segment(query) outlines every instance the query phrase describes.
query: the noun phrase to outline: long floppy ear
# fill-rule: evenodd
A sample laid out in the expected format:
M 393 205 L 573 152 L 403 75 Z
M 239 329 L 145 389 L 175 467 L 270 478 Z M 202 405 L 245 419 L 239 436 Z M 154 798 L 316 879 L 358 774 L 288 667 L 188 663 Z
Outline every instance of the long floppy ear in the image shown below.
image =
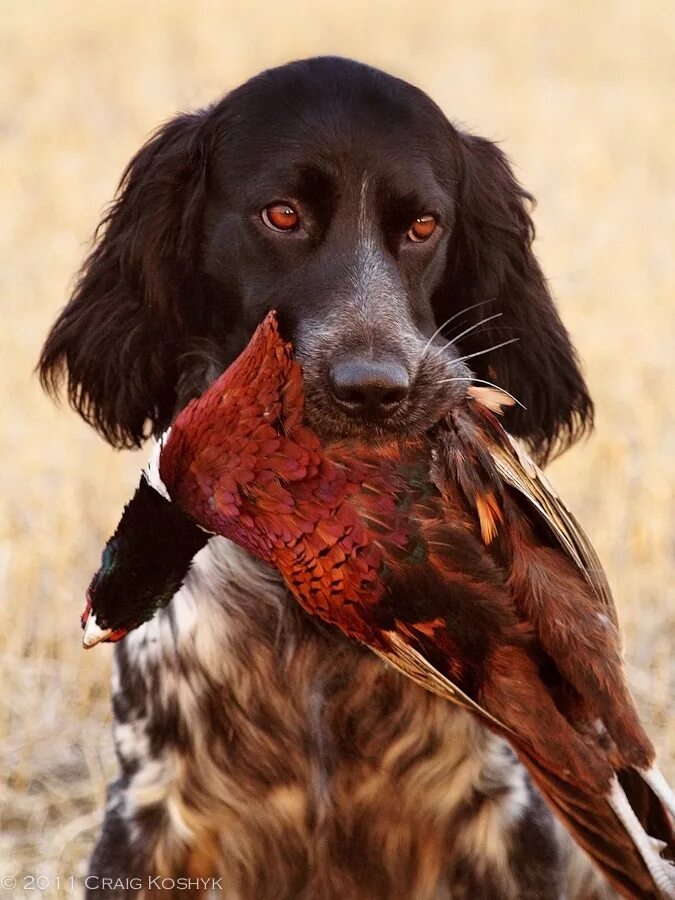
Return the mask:
M 462 355 L 479 354 L 467 361 L 477 377 L 490 380 L 512 392 L 526 409 L 517 406 L 508 411 L 506 425 L 512 433 L 525 439 L 541 463 L 561 452 L 593 426 L 593 406 L 571 341 L 559 317 L 532 248 L 534 229 L 527 206 L 533 199 L 517 182 L 502 151 L 488 140 L 455 132 L 460 144 L 461 181 L 444 285 L 436 297 L 436 312 L 439 322 L 464 309 L 457 332 L 477 326 L 457 342 Z M 480 352 L 513 338 L 517 341 L 490 352 Z M 478 321 L 501 314 L 482 324 Z
M 115 199 L 97 229 L 94 248 L 81 269 L 73 295 L 52 328 L 41 353 L 38 368 L 43 388 L 55 395 L 64 382 L 71 405 L 115 447 L 139 446 L 149 433 L 163 429 L 175 406 L 176 360 L 182 347 L 189 318 L 194 315 L 189 299 L 195 267 L 208 155 L 207 112 L 181 115 L 160 128 L 129 163 L 123 175 Z

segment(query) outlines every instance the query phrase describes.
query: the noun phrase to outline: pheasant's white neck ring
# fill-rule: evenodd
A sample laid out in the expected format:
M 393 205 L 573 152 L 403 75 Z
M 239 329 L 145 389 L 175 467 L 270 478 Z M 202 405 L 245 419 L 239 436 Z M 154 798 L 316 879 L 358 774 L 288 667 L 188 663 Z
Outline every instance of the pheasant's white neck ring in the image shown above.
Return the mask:
M 169 436 L 171 428 L 168 428 L 156 442 L 153 448 L 150 459 L 144 471 L 144 475 L 148 483 L 152 487 L 165 499 L 170 502 L 171 498 L 165 485 L 162 480 L 160 473 L 160 458 L 163 447 Z

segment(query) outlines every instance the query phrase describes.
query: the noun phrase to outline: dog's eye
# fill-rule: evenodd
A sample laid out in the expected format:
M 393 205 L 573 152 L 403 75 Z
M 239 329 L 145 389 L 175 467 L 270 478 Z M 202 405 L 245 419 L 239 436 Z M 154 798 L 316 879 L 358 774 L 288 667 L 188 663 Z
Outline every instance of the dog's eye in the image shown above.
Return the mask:
M 434 233 L 437 224 L 436 219 L 433 215 L 424 215 L 415 219 L 406 235 L 412 242 L 424 242 Z
M 261 217 L 264 223 L 271 229 L 278 232 L 287 232 L 295 230 L 298 226 L 299 222 L 299 215 L 293 207 L 286 203 L 274 203 L 264 208 L 261 213 Z

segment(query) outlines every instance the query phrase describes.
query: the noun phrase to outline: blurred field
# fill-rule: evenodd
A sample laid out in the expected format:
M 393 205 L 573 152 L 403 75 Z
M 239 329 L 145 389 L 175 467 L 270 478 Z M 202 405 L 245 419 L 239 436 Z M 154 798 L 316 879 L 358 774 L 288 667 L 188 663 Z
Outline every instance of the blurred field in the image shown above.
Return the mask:
M 86 584 L 144 457 L 112 452 L 71 413 L 44 400 L 31 371 L 48 326 L 65 299 L 103 205 L 110 199 L 123 166 L 151 129 L 179 109 L 207 103 L 262 67 L 321 52 L 354 56 L 402 75 L 426 88 L 454 119 L 503 143 L 537 200 L 538 251 L 584 361 L 598 407 L 597 435 L 552 468 L 555 479 L 593 536 L 614 586 L 625 630 L 631 680 L 670 776 L 675 776 L 672 639 L 675 604 L 675 418 L 671 405 L 675 380 L 675 115 L 675 8 L 653 0 L 551 4 L 525 0 L 511 6 L 496 2 L 374 2 L 256 4 L 161 2 L 151 4 L 0 1 L 0 311 L 0 369 L 3 401 L 0 423 L 0 768 L 0 874 L 80 875 L 99 821 L 106 780 L 113 768 L 107 688 L 110 648 L 82 653 L 78 621 Z M 42 895 L 69 896 L 63 885 Z

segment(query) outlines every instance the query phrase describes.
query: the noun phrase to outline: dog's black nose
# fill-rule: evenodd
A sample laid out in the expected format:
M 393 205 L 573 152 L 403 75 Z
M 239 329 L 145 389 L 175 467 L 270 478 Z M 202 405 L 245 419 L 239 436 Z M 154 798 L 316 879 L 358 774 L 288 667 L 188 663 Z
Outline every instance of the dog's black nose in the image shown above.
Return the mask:
M 331 366 L 329 374 L 333 393 L 340 404 L 347 412 L 361 416 L 384 417 L 393 413 L 407 395 L 410 387 L 410 380 L 407 370 L 401 363 L 390 357 L 382 358 L 374 358 L 365 355 L 350 357 L 335 361 Z

